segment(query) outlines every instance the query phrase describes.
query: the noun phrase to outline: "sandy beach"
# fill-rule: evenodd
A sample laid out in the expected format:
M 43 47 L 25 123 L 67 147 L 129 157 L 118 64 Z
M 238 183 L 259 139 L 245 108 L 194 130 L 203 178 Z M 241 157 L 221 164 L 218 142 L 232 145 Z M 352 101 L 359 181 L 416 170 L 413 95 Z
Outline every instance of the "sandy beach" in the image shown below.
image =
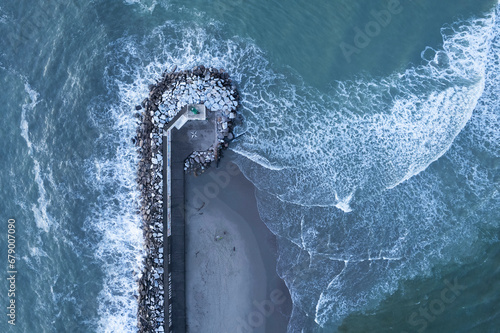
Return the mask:
M 287 288 L 276 272 L 276 239 L 260 219 L 255 198 L 255 188 L 242 174 L 236 165 L 230 162 L 228 158 L 223 158 L 218 168 L 212 167 L 199 177 L 186 176 L 186 291 L 188 332 L 260 332 L 285 332 L 291 309 L 291 299 Z

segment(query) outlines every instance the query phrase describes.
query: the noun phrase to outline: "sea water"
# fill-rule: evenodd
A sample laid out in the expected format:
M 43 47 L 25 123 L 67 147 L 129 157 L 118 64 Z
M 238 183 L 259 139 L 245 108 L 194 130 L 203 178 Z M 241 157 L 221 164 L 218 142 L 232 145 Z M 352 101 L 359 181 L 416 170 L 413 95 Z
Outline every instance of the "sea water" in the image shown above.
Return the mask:
M 137 158 L 132 140 L 137 123 L 135 107 L 148 95 L 147 87 L 165 70 L 176 65 L 183 70 L 200 64 L 226 69 L 238 85 L 242 98 L 240 110 L 245 120 L 231 149 L 237 153 L 237 163 L 256 187 L 260 216 L 279 240 L 278 272 L 289 288 L 294 306 L 288 332 L 495 332 L 499 326 L 499 152 L 499 10 L 497 1 L 266 1 L 176 0 L 78 1 L 0 2 L 1 52 L 0 56 L 1 156 L 0 250 L 3 276 L 7 277 L 7 219 L 16 219 L 16 327 L 7 323 L 8 283 L 0 284 L 0 300 L 5 313 L 0 323 L 1 332 L 134 332 L 136 323 L 135 274 L 141 270 L 143 252 L 135 177 Z

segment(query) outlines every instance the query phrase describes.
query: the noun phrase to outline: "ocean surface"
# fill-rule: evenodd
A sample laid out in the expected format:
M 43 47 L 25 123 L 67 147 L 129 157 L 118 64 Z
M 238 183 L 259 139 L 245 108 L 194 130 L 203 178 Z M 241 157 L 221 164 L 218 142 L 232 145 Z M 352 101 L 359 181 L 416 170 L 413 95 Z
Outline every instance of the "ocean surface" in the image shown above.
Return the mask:
M 135 175 L 137 158 L 132 141 L 136 129 L 135 107 L 148 95 L 148 85 L 173 64 L 184 70 L 200 64 L 225 68 L 238 84 L 242 97 L 241 112 L 245 120 L 231 149 L 237 153 L 236 162 L 256 187 L 260 216 L 279 240 L 278 272 L 290 290 L 294 306 L 287 332 L 499 332 L 500 322 L 500 16 L 498 0 L 332 1 L 216 0 L 0 1 L 0 6 L 0 171 L 0 276 L 1 332 L 134 332 L 136 328 L 135 272 L 140 270 L 143 253 Z M 8 325 L 7 219 L 16 220 L 16 326 Z

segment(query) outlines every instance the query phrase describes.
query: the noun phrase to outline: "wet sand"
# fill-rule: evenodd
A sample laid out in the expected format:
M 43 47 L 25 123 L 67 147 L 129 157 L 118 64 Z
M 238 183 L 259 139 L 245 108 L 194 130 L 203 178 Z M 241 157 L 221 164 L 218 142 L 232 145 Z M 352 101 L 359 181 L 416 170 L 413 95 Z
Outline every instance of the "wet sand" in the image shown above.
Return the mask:
M 285 332 L 291 310 L 291 299 L 287 288 L 276 272 L 276 239 L 261 220 L 258 213 L 254 187 L 228 158 L 223 158 L 218 169 L 213 166 L 201 176 L 186 176 L 186 293 L 188 332 L 238 332 L 274 333 Z

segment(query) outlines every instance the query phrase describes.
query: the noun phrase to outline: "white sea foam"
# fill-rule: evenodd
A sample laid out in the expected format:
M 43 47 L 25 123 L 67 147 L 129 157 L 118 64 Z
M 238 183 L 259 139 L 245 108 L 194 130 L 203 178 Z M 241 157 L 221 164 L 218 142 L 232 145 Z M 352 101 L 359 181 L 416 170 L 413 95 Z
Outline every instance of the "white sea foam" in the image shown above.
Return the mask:
M 21 125 L 20 123 L 21 133 L 22 137 L 24 138 L 27 144 L 29 150 L 29 154 L 32 155 L 32 143 L 30 140 L 28 131 L 29 127 L 28 123 L 26 119 L 26 113 L 32 112 L 39 101 L 38 100 L 39 95 L 29 84 L 25 78 L 24 88 L 30 99 L 22 106 L 21 119 Z
M 246 133 L 233 150 L 271 170 L 286 170 L 279 176 L 272 172 L 271 176 L 261 175 L 253 180 L 259 188 L 275 193 L 279 198 L 298 204 L 322 206 L 327 205 L 345 207 L 335 197 L 345 198 L 357 188 L 360 195 L 395 187 L 421 172 L 445 153 L 468 121 L 483 91 L 486 68 L 485 60 L 492 37 L 493 16 L 468 22 L 460 22 L 443 30 L 443 48 L 437 51 L 425 50 L 425 63 L 381 79 L 363 77 L 354 81 L 337 82 L 331 96 L 323 96 L 312 88 L 287 86 L 279 76 L 265 75 L 260 88 L 243 88 L 246 122 Z M 301 194 L 305 192 L 310 193 L 307 197 Z
M 245 157 L 250 160 L 259 164 L 266 168 L 266 169 L 276 171 L 280 171 L 285 169 L 285 167 L 274 165 L 268 160 L 263 156 L 256 153 L 254 153 L 243 150 L 236 148 L 231 148 L 231 150 L 232 150 L 240 155 Z
M 340 199 L 337 194 L 336 192 L 335 195 L 335 199 L 337 202 L 338 203 L 334 206 L 346 213 L 353 211 L 349 205 L 350 200 L 351 201 L 354 194 L 354 190 L 353 192 L 343 199 Z
M 123 0 L 125 4 L 132 5 L 137 5 L 142 11 L 146 11 L 151 13 L 155 10 L 156 6 L 160 5 L 166 8 L 168 8 L 168 3 L 167 1 L 147 0 Z
M 47 233 L 51 224 L 51 218 L 47 212 L 47 208 L 50 203 L 50 201 L 47 195 L 41 169 L 40 164 L 36 157 L 35 148 L 30 138 L 29 129 L 29 124 L 27 118 L 29 116 L 34 112 L 36 107 L 39 102 L 39 93 L 34 90 L 27 81 L 27 79 L 23 78 L 25 91 L 28 95 L 27 101 L 22 106 L 20 127 L 22 136 L 26 142 L 28 149 L 28 154 L 33 161 L 34 167 L 33 171 L 35 183 L 37 184 L 39 196 L 37 200 L 37 204 L 32 204 L 31 209 L 34 215 L 36 226 Z M 44 147 L 37 147 L 37 150 L 41 150 Z M 37 144 L 43 146 L 43 141 Z
M 95 258 L 102 266 L 105 276 L 102 290 L 99 294 L 99 316 L 96 329 L 101 332 L 132 332 L 137 330 L 137 301 L 135 297 L 138 287 L 136 280 L 142 266 L 143 253 L 143 237 L 140 218 L 137 213 L 140 199 L 136 181 L 137 155 L 131 139 L 135 134 L 137 123 L 134 117 L 134 106 L 147 95 L 147 84 L 138 86 L 130 91 L 121 81 L 133 71 L 123 65 L 115 63 L 114 53 L 110 53 L 109 62 L 119 68 L 119 74 L 106 74 L 109 95 L 103 99 L 97 99 L 90 109 L 91 118 L 100 129 L 105 124 L 109 124 L 109 128 L 105 128 L 99 138 L 99 142 L 105 142 L 105 148 L 86 162 L 88 185 L 99 193 L 98 202 L 94 209 L 94 214 L 85 221 L 86 230 L 99 233 L 101 237 L 95 252 Z
M 40 174 L 40 167 L 39 163 L 35 159 L 34 164 L 35 182 L 37 183 L 39 191 L 38 205 L 33 204 L 32 209 L 37 227 L 47 232 L 49 231 L 49 223 L 50 219 L 47 212 L 47 208 L 48 202 L 45 189 L 42 178 Z
M 96 156 L 94 160 L 88 161 L 89 186 L 96 187 L 99 193 L 98 204 L 94 210 L 94 215 L 85 220 L 85 226 L 87 230 L 100 233 L 101 239 L 95 251 L 96 260 L 100 262 L 105 273 L 103 288 L 99 295 L 99 316 L 98 327 L 100 332 L 133 332 L 136 328 L 137 301 L 133 296 L 138 291 L 133 272 L 138 273 L 141 266 L 143 238 L 140 219 L 136 212 L 139 206 L 139 194 L 136 188 L 136 166 L 137 160 L 134 147 L 129 139 L 135 134 L 135 125 L 130 108 L 129 100 L 125 99 L 105 110 L 108 118 L 114 121 L 110 135 L 105 135 L 100 139 L 108 140 L 110 153 Z M 99 109 L 91 112 L 103 112 Z

